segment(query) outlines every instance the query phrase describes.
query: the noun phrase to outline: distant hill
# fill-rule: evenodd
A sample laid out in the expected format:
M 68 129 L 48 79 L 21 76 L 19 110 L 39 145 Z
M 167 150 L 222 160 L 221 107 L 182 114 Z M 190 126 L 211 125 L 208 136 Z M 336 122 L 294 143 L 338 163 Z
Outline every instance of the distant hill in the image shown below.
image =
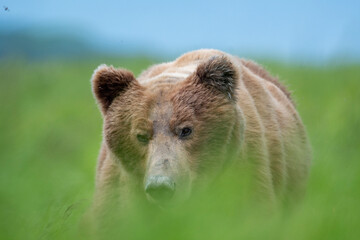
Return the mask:
M 96 36 L 75 28 L 70 27 L 58 26 L 33 27 L 24 25 L 19 27 L 14 24 L 9 26 L 5 26 L 0 22 L 0 59 L 12 57 L 18 57 L 32 59 L 67 58 L 72 58 L 77 57 L 82 58 L 96 55 L 111 56 L 156 56 L 157 52 L 155 48 L 150 46 L 145 46 L 142 42 L 125 41 L 118 39 L 103 39 L 102 36 Z
M 88 43 L 79 38 L 73 36 L 60 34 L 47 35 L 34 31 L 10 31 L 8 32 L 0 31 L 0 58 L 19 56 L 27 58 L 32 58 L 39 59 L 52 57 L 57 58 L 67 57 L 84 56 L 94 54 L 97 52 Z

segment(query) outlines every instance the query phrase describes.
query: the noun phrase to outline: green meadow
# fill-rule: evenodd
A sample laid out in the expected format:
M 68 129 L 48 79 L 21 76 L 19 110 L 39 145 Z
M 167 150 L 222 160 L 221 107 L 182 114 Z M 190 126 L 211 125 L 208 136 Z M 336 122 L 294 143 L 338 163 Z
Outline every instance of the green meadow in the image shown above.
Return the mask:
M 102 120 L 90 89 L 90 78 L 94 69 L 102 62 L 127 68 L 138 74 L 145 68 L 156 61 L 144 58 L 112 59 L 99 57 L 88 60 L 67 60 L 29 61 L 18 59 L 0 60 L 0 239 L 81 239 L 79 223 L 84 213 L 91 203 L 94 187 L 96 160 L 102 136 Z M 272 213 L 265 213 L 233 194 L 225 195 L 216 203 L 212 203 L 210 198 L 199 201 L 183 211 L 171 214 L 147 209 L 125 217 L 126 221 L 112 222 L 116 227 L 106 236 L 110 239 L 279 239 L 360 239 L 360 65 L 299 66 L 270 62 L 262 64 L 272 73 L 276 75 L 291 89 L 311 141 L 314 155 L 306 197 L 293 209 L 280 209 Z

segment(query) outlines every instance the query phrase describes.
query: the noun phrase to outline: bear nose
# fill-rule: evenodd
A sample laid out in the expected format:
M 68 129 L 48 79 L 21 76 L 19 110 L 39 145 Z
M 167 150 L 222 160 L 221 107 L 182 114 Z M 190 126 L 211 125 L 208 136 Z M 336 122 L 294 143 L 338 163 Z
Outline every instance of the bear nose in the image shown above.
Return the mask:
M 164 176 L 152 176 L 147 179 L 145 186 L 145 191 L 153 200 L 157 202 L 164 203 L 168 201 L 173 197 L 175 190 L 175 183 L 171 178 Z

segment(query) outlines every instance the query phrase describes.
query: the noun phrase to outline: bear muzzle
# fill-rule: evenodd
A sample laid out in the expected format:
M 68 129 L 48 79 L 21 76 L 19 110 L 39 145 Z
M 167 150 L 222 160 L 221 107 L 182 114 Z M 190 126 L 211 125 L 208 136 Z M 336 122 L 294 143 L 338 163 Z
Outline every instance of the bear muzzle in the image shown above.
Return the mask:
M 145 184 L 145 190 L 146 194 L 150 201 L 163 205 L 169 202 L 173 197 L 176 189 L 176 185 L 174 181 L 169 177 L 161 175 L 156 175 L 154 176 L 149 176 L 146 181 Z

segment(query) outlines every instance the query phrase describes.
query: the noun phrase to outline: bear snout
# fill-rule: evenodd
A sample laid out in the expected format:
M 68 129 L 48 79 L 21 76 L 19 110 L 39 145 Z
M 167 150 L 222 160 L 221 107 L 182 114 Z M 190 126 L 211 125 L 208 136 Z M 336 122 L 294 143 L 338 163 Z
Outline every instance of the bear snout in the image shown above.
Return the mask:
M 151 176 L 147 178 L 145 185 L 145 191 L 148 197 L 153 201 L 157 203 L 164 204 L 168 202 L 172 199 L 175 192 L 176 183 L 169 177 L 165 176 L 157 175 L 155 176 Z

